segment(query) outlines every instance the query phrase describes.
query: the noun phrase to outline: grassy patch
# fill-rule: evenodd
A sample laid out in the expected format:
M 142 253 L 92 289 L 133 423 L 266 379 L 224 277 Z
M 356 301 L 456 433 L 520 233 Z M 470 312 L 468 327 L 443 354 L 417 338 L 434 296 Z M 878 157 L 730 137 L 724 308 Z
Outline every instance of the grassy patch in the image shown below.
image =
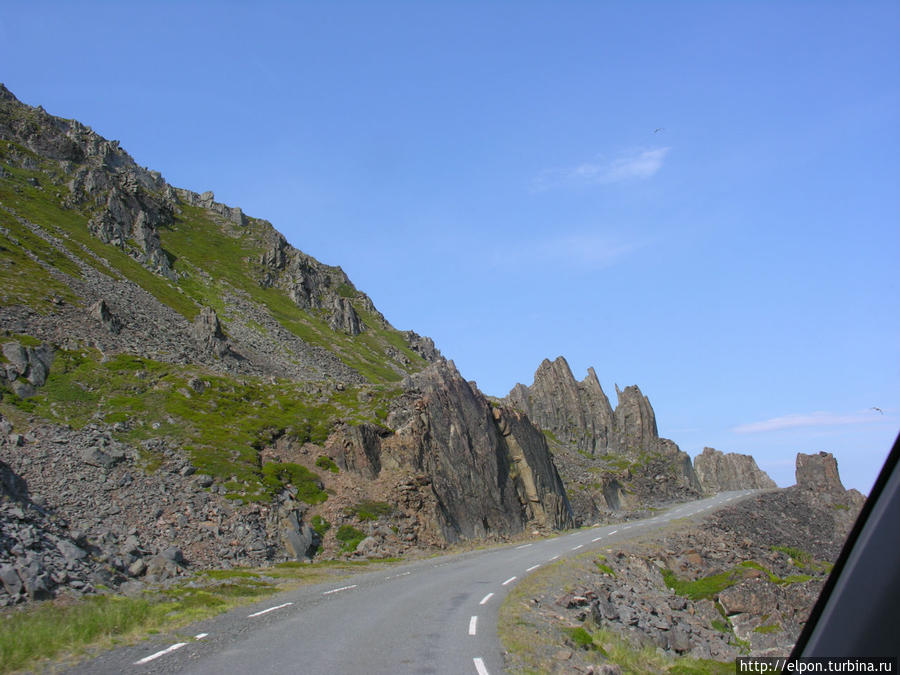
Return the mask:
M 745 575 L 739 570 L 731 570 L 692 581 L 679 579 L 671 570 L 666 569 L 661 571 L 665 584 L 678 594 L 694 600 L 708 599 L 713 597 L 723 590 L 739 582 Z
M 394 507 L 390 504 L 386 502 L 368 501 L 369 500 L 360 502 L 353 506 L 347 509 L 347 515 L 353 515 L 362 521 L 374 521 L 390 515 L 394 512 Z
M 320 538 L 324 537 L 325 533 L 330 529 L 331 525 L 328 520 L 319 515 L 315 515 L 311 520 L 311 525 L 314 531 L 317 533 Z
M 344 552 L 351 552 L 355 551 L 358 545 L 366 536 L 363 532 L 349 525 L 341 525 L 336 534 L 336 538 L 341 544 L 341 550 Z
M 320 468 L 327 470 L 333 473 L 339 473 L 339 469 L 332 459 L 326 455 L 321 455 L 315 460 L 315 465 Z
M 322 488 L 318 475 L 301 465 L 293 463 L 273 463 L 262 465 L 263 483 L 268 486 L 271 492 L 275 493 L 288 486 L 294 486 L 297 490 L 297 498 L 308 504 L 318 504 L 327 500 L 327 495 Z
M 583 649 L 596 649 L 592 635 L 588 631 L 581 627 L 567 628 L 566 631 L 576 647 Z

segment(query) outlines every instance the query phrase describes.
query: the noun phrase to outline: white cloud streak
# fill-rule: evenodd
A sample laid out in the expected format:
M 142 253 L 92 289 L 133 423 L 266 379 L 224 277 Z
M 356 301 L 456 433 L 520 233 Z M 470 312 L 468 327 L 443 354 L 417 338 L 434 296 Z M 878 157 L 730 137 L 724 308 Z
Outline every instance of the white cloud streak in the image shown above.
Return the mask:
M 514 245 L 506 245 L 501 249 L 495 251 L 494 264 L 498 266 L 513 264 L 517 266 L 529 262 L 539 261 L 543 264 L 561 264 L 582 269 L 602 269 L 612 266 L 636 250 L 648 245 L 647 241 L 634 240 L 628 241 L 604 234 L 577 233 L 575 234 L 562 234 L 550 237 L 521 241 Z
M 628 181 L 649 179 L 661 169 L 671 147 L 662 147 L 653 149 L 632 151 L 621 155 L 614 160 L 584 163 L 571 168 L 552 170 L 543 173 L 536 179 L 535 184 L 538 190 L 567 185 L 602 185 Z
M 766 432 L 803 427 L 819 427 L 863 424 L 881 422 L 884 418 L 873 411 L 845 414 L 838 414 L 821 411 L 811 413 L 805 414 L 791 414 L 757 422 L 739 425 L 733 428 L 732 432 L 744 434 Z

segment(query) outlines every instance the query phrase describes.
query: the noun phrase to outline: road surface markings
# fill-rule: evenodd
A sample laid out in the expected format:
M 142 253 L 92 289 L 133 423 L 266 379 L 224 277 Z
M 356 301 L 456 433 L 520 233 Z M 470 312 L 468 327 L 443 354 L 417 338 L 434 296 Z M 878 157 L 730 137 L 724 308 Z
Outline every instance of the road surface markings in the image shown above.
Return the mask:
M 259 616 L 282 608 L 293 604 L 292 602 L 289 602 L 276 606 L 263 610 L 251 614 L 246 618 L 251 618 Z
M 505 586 L 516 580 L 516 578 L 518 577 L 515 576 L 511 577 L 502 583 L 503 586 Z
M 483 660 L 479 657 L 475 657 L 473 660 L 478 675 L 489 675 L 489 672 L 484 664 Z
M 626 530 L 630 529 L 633 526 L 629 525 L 626 525 L 628 526 L 624 526 L 623 529 Z M 615 532 L 618 530 L 614 531 Z
M 208 633 L 200 633 L 196 635 L 195 634 L 195 639 L 199 640 L 203 639 L 208 636 Z
M 560 557 L 558 554 L 549 559 L 551 561 L 555 560 Z
M 519 549 L 523 549 L 532 546 L 531 542 L 527 544 L 521 545 L 516 547 L 517 551 Z
M 350 585 L 341 587 L 327 591 L 323 592 L 323 595 L 331 594 L 355 588 L 359 585 L 354 584 Z M 292 603 L 287 603 L 290 604 Z
M 577 550 L 583 547 L 583 544 L 581 544 L 576 546 L 571 549 L 573 551 Z
M 600 536 L 593 539 L 592 538 L 592 543 L 599 541 L 604 537 Z
M 571 536 L 576 536 L 582 532 L 578 531 L 568 535 Z
M 133 663 L 133 665 L 142 665 L 183 647 L 188 643 L 176 643 L 165 649 L 157 652 L 141 659 Z
M 494 593 L 492 592 L 490 593 L 489 593 L 480 601 L 479 605 L 484 605 L 493 597 Z
M 534 570 L 540 567 L 540 564 L 536 564 L 531 567 L 527 568 L 527 570 L 525 571 L 529 572 Z
M 473 615 L 470 619 L 468 630 L 468 635 L 475 636 L 477 631 L 477 621 L 478 617 Z
M 618 532 L 618 530 L 613 530 L 608 534 L 612 535 Z M 628 527 L 627 527 L 623 529 L 628 529 Z
M 395 578 L 406 576 L 412 574 L 410 573 L 412 572 L 408 571 L 402 573 L 385 577 L 385 580 L 389 580 Z

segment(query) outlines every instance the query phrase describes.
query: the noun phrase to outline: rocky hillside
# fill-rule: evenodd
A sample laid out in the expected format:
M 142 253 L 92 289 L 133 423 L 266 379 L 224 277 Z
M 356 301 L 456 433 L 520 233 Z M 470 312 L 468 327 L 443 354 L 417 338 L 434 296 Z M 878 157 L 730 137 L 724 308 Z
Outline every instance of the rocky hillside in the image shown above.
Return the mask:
M 247 564 L 312 556 L 380 556 L 476 537 L 509 535 L 527 529 L 570 526 L 571 509 L 544 437 L 525 416 L 505 405 L 492 405 L 444 360 L 430 339 L 394 328 L 340 268 L 325 265 L 291 246 L 272 224 L 215 201 L 212 191 L 200 194 L 170 186 L 159 173 L 138 166 L 122 148 L 78 122 L 23 104 L 0 84 L 0 458 L 4 484 L 0 541 L 0 603 L 126 583 L 139 585 L 201 566 Z
M 524 413 L 544 431 L 569 494 L 577 519 L 590 522 L 612 511 L 633 510 L 644 506 L 700 496 L 702 489 L 689 457 L 673 441 L 659 437 L 653 407 L 637 386 L 629 386 L 622 390 L 616 387 L 617 405 L 613 410 L 592 367 L 583 381 L 576 381 L 566 360 L 560 356 L 554 361 L 544 360 L 536 371 L 532 386 L 517 384 L 504 401 Z
M 770 489 L 778 486 L 764 471 L 760 470 L 752 456 L 735 453 L 729 453 L 725 454 L 709 447 L 705 447 L 702 453 L 694 459 L 694 469 L 705 492 L 712 494 L 724 491 L 750 489 Z
M 840 485 L 833 456 L 825 454 L 797 456 L 797 485 L 768 491 L 715 512 L 699 524 L 680 527 L 600 552 L 588 553 L 539 573 L 517 592 L 527 598 L 527 603 L 509 603 L 504 624 L 521 627 L 507 630 L 507 642 L 517 639 L 516 629 L 531 634 L 528 646 L 515 650 L 508 665 L 511 672 L 720 672 L 709 665 L 688 659 L 723 661 L 723 673 L 738 655 L 783 656 L 791 651 L 862 504 L 862 496 L 854 490 L 845 491 Z

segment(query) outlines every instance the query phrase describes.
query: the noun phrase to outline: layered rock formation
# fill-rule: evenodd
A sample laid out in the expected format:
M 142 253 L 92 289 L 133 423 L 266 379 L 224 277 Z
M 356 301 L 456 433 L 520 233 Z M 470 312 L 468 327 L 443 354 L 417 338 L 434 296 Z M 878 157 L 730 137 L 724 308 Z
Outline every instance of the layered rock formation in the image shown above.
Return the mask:
M 338 443 L 329 442 L 332 455 L 339 465 L 368 478 L 378 478 L 383 472 L 412 473 L 418 476 L 419 486 L 430 500 L 431 517 L 447 541 L 483 536 L 491 533 L 510 534 L 522 531 L 526 527 L 555 528 L 567 527 L 573 524 L 572 514 L 562 482 L 550 457 L 544 437 L 524 415 L 512 410 L 491 406 L 486 397 L 461 377 L 452 362 L 441 362 L 414 376 L 412 389 L 407 392 L 410 402 L 398 406 L 387 419 L 393 433 L 380 432 L 371 427 L 347 429 Z
M 555 361 L 544 360 L 537 369 L 532 386 L 517 384 L 504 401 L 527 414 L 547 435 L 578 519 L 582 521 L 590 521 L 609 511 L 630 510 L 649 504 L 700 495 L 701 487 L 688 456 L 673 441 L 659 437 L 653 407 L 637 386 L 629 386 L 622 390 L 616 387 L 617 405 L 613 410 L 592 367 L 582 382 L 576 381 L 566 360 L 560 356 Z
M 694 459 L 694 469 L 705 492 L 709 494 L 713 494 L 724 491 L 754 489 L 769 489 L 777 487 L 776 483 L 763 471 L 759 469 L 753 457 L 749 455 L 734 453 L 725 454 L 710 447 L 705 447 L 702 453 Z

